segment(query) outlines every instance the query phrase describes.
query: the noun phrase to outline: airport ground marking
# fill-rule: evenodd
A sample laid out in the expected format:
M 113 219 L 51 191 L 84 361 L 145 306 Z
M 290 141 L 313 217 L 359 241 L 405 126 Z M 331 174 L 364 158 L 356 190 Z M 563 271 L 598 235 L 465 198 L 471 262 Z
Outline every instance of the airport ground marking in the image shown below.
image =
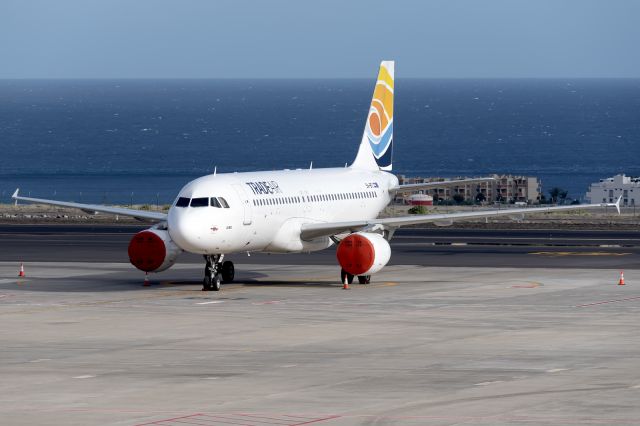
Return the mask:
M 544 286 L 544 284 L 537 282 L 530 282 L 526 284 L 516 284 L 511 286 L 510 288 L 538 288 L 542 286 Z
M 556 369 L 550 369 L 545 371 L 548 373 L 555 373 L 569 370 L 566 368 L 554 368 Z
M 625 256 L 633 254 L 626 252 L 622 253 L 600 252 L 571 252 L 567 251 L 559 252 L 561 251 L 556 252 L 550 251 L 540 251 L 538 252 L 529 252 L 528 254 L 532 255 L 545 256 L 555 257 L 568 256 Z
M 137 424 L 136 426 L 158 425 L 170 425 L 175 423 L 198 424 L 205 425 L 222 424 L 234 424 L 248 426 L 263 424 L 289 426 L 300 426 L 323 422 L 343 417 L 339 415 L 327 415 L 320 417 L 303 416 L 282 414 L 274 414 L 270 415 L 243 413 L 214 413 L 198 412 L 191 414 L 165 419 L 142 423 Z
M 616 299 L 596 302 L 578 305 L 573 306 L 577 308 L 583 307 L 587 307 L 600 305 L 612 303 L 624 302 L 629 301 L 636 300 L 640 299 L 640 296 L 634 296 L 636 297 L 632 297 L 620 299 Z

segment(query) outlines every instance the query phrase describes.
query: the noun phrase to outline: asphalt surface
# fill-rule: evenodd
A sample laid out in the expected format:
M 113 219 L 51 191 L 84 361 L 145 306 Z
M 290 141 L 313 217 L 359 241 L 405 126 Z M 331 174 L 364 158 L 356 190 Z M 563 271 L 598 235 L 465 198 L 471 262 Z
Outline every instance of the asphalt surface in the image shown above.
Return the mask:
M 628 270 L 626 286 L 617 286 L 618 271 L 608 269 L 446 268 L 415 266 L 388 266 L 368 285 L 352 285 L 348 292 L 337 282 L 336 266 L 246 264 L 239 270 L 237 283 L 223 286 L 222 292 L 203 292 L 197 280 L 184 279 L 201 273 L 201 265 L 183 263 L 152 277 L 150 287 L 142 286 L 141 274 L 125 263 L 47 262 L 25 263 L 27 277 L 18 279 L 14 262 L 0 262 L 0 424 L 5 425 L 114 425 L 206 426 L 395 425 L 401 426 L 640 425 L 640 369 L 637 322 L 640 311 L 640 273 Z
M 640 232 L 631 231 L 557 230 L 482 230 L 439 228 L 404 228 L 399 230 L 391 241 L 392 253 L 390 265 L 411 265 L 461 267 L 515 267 L 640 269 Z M 41 225 L 0 225 L 0 261 L 31 262 L 43 261 L 104 262 L 128 262 L 127 249 L 131 236 L 146 227 L 142 226 Z M 309 254 L 269 254 L 253 253 L 250 257 L 245 254 L 237 254 L 227 257 L 237 263 L 267 264 L 336 265 L 335 250 L 331 249 Z M 185 253 L 179 258 L 178 263 L 202 263 L 201 256 Z

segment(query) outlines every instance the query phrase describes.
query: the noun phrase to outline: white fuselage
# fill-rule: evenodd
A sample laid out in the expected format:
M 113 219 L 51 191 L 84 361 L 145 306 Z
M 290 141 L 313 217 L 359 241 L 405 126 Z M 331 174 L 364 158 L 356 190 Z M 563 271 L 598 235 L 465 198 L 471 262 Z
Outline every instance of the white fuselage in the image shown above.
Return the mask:
M 281 171 L 221 174 L 204 176 L 188 183 L 181 191 L 168 213 L 168 231 L 173 241 L 185 251 L 203 254 L 226 254 L 236 252 L 264 251 L 269 252 L 304 252 L 324 249 L 332 244 L 331 238 L 324 237 L 309 241 L 300 240 L 300 229 L 303 223 L 335 222 L 374 219 L 390 202 L 389 188 L 397 186 L 398 180 L 394 175 L 381 171 L 369 171 L 346 167 L 342 168 L 285 170 Z

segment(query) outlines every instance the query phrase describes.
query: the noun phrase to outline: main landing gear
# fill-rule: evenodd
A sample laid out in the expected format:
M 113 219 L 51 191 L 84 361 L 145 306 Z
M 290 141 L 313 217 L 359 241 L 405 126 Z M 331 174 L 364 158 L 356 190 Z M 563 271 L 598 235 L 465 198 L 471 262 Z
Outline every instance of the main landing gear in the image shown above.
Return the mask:
M 224 254 L 217 255 L 204 255 L 206 263 L 205 267 L 202 291 L 220 291 L 222 283 L 229 283 L 233 281 L 235 274 L 234 262 L 228 261 L 223 262 Z
M 345 276 L 347 280 L 347 284 L 352 284 L 355 276 L 351 274 L 350 274 L 343 269 L 341 269 L 340 278 L 342 283 L 346 282 L 345 281 Z M 370 283 L 371 275 L 359 275 L 358 278 L 358 283 L 361 284 L 368 284 Z

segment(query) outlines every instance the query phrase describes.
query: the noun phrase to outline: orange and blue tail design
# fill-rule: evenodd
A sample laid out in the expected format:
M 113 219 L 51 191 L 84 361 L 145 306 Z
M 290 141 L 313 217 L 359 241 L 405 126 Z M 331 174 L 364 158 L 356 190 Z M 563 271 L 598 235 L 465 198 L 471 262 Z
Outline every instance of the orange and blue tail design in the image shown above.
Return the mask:
M 353 165 L 370 169 L 375 168 L 382 170 L 392 170 L 393 138 L 394 81 L 394 61 L 383 61 L 381 64 L 372 99 L 359 152 Z M 375 163 L 365 156 L 373 156 Z

